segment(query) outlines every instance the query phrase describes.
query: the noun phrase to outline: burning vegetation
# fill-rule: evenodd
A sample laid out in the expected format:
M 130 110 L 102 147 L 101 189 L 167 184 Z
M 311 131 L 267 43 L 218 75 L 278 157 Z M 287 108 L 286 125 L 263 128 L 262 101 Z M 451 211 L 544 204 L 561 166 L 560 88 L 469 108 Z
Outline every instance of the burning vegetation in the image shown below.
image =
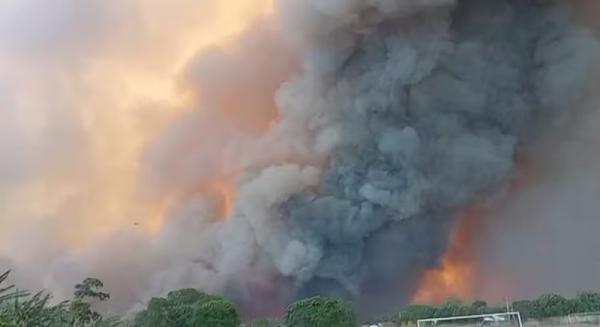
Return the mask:
M 476 258 L 475 250 L 478 243 L 478 234 L 482 229 L 477 227 L 482 223 L 482 216 L 485 214 L 481 208 L 473 208 L 464 213 L 450 239 L 450 243 L 446 252 L 441 259 L 439 266 L 426 271 L 419 282 L 418 290 L 413 299 L 413 302 L 420 303 L 428 303 L 441 304 L 447 300 L 452 298 L 470 300 L 477 298 L 476 294 L 478 278 Z

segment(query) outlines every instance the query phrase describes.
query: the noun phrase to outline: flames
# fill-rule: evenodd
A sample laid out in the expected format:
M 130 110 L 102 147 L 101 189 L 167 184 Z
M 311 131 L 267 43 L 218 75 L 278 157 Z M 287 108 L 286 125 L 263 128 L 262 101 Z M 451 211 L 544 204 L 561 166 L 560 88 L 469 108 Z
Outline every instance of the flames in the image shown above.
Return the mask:
M 475 296 L 477 281 L 477 269 L 474 260 L 474 248 L 476 245 L 476 239 L 479 226 L 480 218 L 483 214 L 483 210 L 479 208 L 475 207 L 468 210 L 462 215 L 460 223 L 451 239 L 449 247 L 439 266 L 431 270 L 426 272 L 421 281 L 417 292 L 413 299 L 414 302 L 423 303 L 441 303 L 449 298 L 471 299 Z
M 484 242 L 484 236 L 490 226 L 487 225 L 488 213 L 496 207 L 501 207 L 506 200 L 506 196 L 526 187 L 531 183 L 535 176 L 531 168 L 531 164 L 527 157 L 519 153 L 515 158 L 516 168 L 515 173 L 505 189 L 506 192 L 501 192 L 495 203 L 489 207 L 477 206 L 470 207 L 460 215 L 458 224 L 450 240 L 449 246 L 438 267 L 425 272 L 413 298 L 414 303 L 432 303 L 439 304 L 450 298 L 456 298 L 464 300 L 472 300 L 478 297 L 483 297 L 497 301 L 504 301 L 511 292 L 510 276 L 501 275 L 488 271 L 483 272 L 478 265 L 477 250 Z
M 250 76 L 260 76 L 264 79 L 244 78 L 243 70 L 233 69 L 236 79 L 191 81 L 189 86 L 197 98 L 175 88 L 183 69 L 197 53 L 216 45 L 225 48 L 221 54 L 225 57 L 236 50 L 231 38 L 251 25 L 256 18 L 273 12 L 273 0 L 229 0 L 205 1 L 207 9 L 201 6 L 185 12 L 171 13 L 163 11 L 164 0 L 140 0 L 143 16 L 139 23 L 161 22 L 160 16 L 171 16 L 173 21 L 198 21 L 192 26 L 181 27 L 177 24 L 161 24 L 149 27 L 149 39 L 127 47 L 122 53 L 114 49 L 123 45 L 118 43 L 100 54 L 92 55 L 84 72 L 57 70 L 68 77 L 44 80 L 49 71 L 21 67 L 19 62 L 13 65 L 12 58 L 1 58 L 0 71 L 22 82 L 25 92 L 15 92 L 17 99 L 42 99 L 26 101 L 28 108 L 22 116 L 35 118 L 23 127 L 37 137 L 44 138 L 42 130 L 57 122 L 44 120 L 45 99 L 54 97 L 48 86 L 71 79 L 82 86 L 69 91 L 80 95 L 60 99 L 74 108 L 84 108 L 80 116 L 72 117 L 85 136 L 85 158 L 67 165 L 59 161 L 60 171 L 42 172 L 37 180 L 19 185 L 6 191 L 0 188 L 0 211 L 7 217 L 19 217 L 13 221 L 5 221 L 6 230 L 0 232 L 0 249 L 4 252 L 22 254 L 22 246 L 4 235 L 19 235 L 32 226 L 40 225 L 40 234 L 45 233 L 44 226 L 51 226 L 56 229 L 44 238 L 63 240 L 69 249 L 82 248 L 107 234 L 136 228 L 150 236 L 160 231 L 176 197 L 189 197 L 199 195 L 210 200 L 215 219 L 228 219 L 235 211 L 237 171 L 237 153 L 218 162 L 212 174 L 177 194 L 165 194 L 145 201 L 138 199 L 141 159 L 145 147 L 172 122 L 185 113 L 196 110 L 215 110 L 214 115 L 208 115 L 215 130 L 231 126 L 249 135 L 265 134 L 273 126 L 277 113 L 273 96 L 277 87 L 285 80 L 279 72 L 263 71 L 263 67 L 276 66 L 274 58 L 286 58 L 292 55 L 273 55 L 264 59 L 268 65 L 232 60 L 227 62 L 232 67 L 246 67 Z M 476 261 L 476 251 L 484 210 L 477 206 L 465 211 L 449 243 L 448 249 L 438 266 L 422 276 L 414 301 L 439 303 L 450 297 L 468 299 L 478 296 L 479 273 Z M 192 144 L 181 146 L 173 156 L 175 163 L 163 170 L 177 170 L 179 157 L 206 147 L 206 152 L 199 157 L 213 159 L 213 153 L 223 150 L 217 136 L 209 137 L 203 128 L 197 128 L 190 138 Z M 202 17 L 203 8 L 214 13 L 211 17 Z M 25 216 L 26 223 L 15 221 Z M 12 226 L 28 225 L 20 229 Z M 259 43 L 260 52 L 265 51 Z

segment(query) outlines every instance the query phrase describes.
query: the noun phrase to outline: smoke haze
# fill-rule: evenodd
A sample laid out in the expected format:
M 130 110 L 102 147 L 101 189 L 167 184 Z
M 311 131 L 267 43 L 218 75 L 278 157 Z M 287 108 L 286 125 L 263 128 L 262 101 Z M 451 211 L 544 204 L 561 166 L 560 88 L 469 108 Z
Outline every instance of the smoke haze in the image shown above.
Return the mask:
M 512 283 L 510 296 L 526 296 L 552 290 L 566 292 L 599 286 L 600 259 L 593 256 L 596 248 L 597 148 L 599 39 L 582 14 L 592 10 L 585 1 L 485 0 L 256 1 L 91 1 L 85 5 L 68 0 L 51 3 L 29 0 L 0 3 L 0 215 L 0 265 L 15 268 L 18 283 L 47 288 L 59 298 L 68 296 L 73 284 L 87 276 L 101 277 L 111 294 L 112 311 L 136 310 L 151 298 L 176 288 L 192 287 L 226 295 L 240 302 L 249 314 L 272 314 L 293 299 L 316 294 L 337 294 L 353 301 L 364 315 L 382 312 L 408 302 L 417 289 L 421 274 L 439 265 L 460 210 L 479 203 L 490 207 L 477 251 L 482 281 L 478 294 L 496 298 L 483 276 L 503 273 Z M 527 177 L 523 188 L 511 190 L 507 183 L 523 170 L 515 157 L 527 158 Z

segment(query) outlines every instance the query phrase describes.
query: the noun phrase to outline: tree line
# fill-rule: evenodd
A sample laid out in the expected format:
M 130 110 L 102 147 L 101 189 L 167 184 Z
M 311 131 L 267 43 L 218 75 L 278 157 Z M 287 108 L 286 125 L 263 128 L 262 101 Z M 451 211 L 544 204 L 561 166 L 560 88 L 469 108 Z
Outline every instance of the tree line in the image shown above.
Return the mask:
M 109 300 L 111 295 L 102 291 L 104 285 L 99 279 L 88 278 L 75 286 L 72 299 L 56 304 L 51 304 L 51 296 L 42 292 L 32 294 L 28 292 L 15 289 L 14 285 L 5 286 L 9 272 L 0 275 L 0 327 L 200 327 L 356 327 L 360 325 L 351 305 L 341 299 L 326 297 L 315 297 L 298 301 L 289 305 L 284 317 L 280 320 L 262 319 L 242 324 L 238 307 L 232 302 L 219 296 L 207 294 L 195 289 L 183 289 L 170 292 L 166 296 L 151 299 L 144 309 L 131 318 L 107 317 L 94 310 L 94 305 Z M 516 301 L 512 303 L 512 310 L 520 312 L 523 319 L 556 317 L 577 313 L 600 312 L 600 293 L 583 292 L 572 298 L 568 298 L 555 294 L 543 295 L 533 300 Z M 490 306 L 484 301 L 475 301 L 467 304 L 456 299 L 450 299 L 441 305 L 415 304 L 408 306 L 396 315 L 382 320 L 393 322 L 399 325 L 415 322 L 421 319 L 496 313 L 506 311 L 506 307 Z
M 283 320 L 262 319 L 242 325 L 239 310 L 235 304 L 219 296 L 207 294 L 195 289 L 183 289 L 170 292 L 166 296 L 151 299 L 144 310 L 138 313 L 131 319 L 121 319 L 117 317 L 105 317 L 93 309 L 95 304 L 108 300 L 110 295 L 102 291 L 104 285 L 99 279 L 89 278 L 76 285 L 72 299 L 56 304 L 51 304 L 51 295 L 40 292 L 35 294 L 15 289 L 14 285 L 3 286 L 10 272 L 0 275 L 0 327 L 241 327 L 357 327 L 359 324 L 350 304 L 336 298 L 318 297 L 297 301 L 289 306 Z
M 557 294 L 549 294 L 543 295 L 533 300 L 520 300 L 511 303 L 509 309 L 521 314 L 522 319 L 526 320 L 529 318 L 539 319 L 565 316 L 578 313 L 600 312 L 600 293 L 590 292 L 581 292 L 571 299 Z M 450 299 L 441 305 L 415 304 L 408 306 L 392 319 L 395 323 L 413 323 L 420 319 L 489 314 L 503 312 L 507 310 L 506 306 L 490 306 L 484 301 L 475 301 L 471 303 L 464 303 L 457 299 Z

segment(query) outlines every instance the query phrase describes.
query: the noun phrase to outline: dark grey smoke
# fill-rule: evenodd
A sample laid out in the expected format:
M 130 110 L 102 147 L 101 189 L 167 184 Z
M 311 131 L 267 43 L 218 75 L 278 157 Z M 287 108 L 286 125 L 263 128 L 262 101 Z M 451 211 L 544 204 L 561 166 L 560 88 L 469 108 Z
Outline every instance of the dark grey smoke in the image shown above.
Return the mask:
M 407 17 L 385 19 L 373 26 L 368 34 L 356 37 L 356 45 L 336 58 L 324 91 L 333 94 L 328 100 L 338 105 L 336 118 L 341 127 L 341 141 L 333 152 L 330 168 L 323 174 L 317 190 L 296 195 L 282 206 L 281 213 L 290 239 L 315 252 L 312 259 L 297 267 L 293 273 L 299 297 L 315 294 L 338 294 L 353 299 L 363 312 L 372 312 L 405 303 L 414 290 L 417 276 L 425 269 L 435 266 L 444 250 L 455 214 L 462 208 L 485 199 L 510 179 L 513 171 L 515 152 L 535 135 L 536 123 L 553 115 L 558 110 L 566 110 L 584 86 L 586 71 L 594 59 L 583 46 L 597 42 L 569 20 L 568 6 L 562 1 L 506 0 L 462 0 L 453 8 L 432 8 Z

